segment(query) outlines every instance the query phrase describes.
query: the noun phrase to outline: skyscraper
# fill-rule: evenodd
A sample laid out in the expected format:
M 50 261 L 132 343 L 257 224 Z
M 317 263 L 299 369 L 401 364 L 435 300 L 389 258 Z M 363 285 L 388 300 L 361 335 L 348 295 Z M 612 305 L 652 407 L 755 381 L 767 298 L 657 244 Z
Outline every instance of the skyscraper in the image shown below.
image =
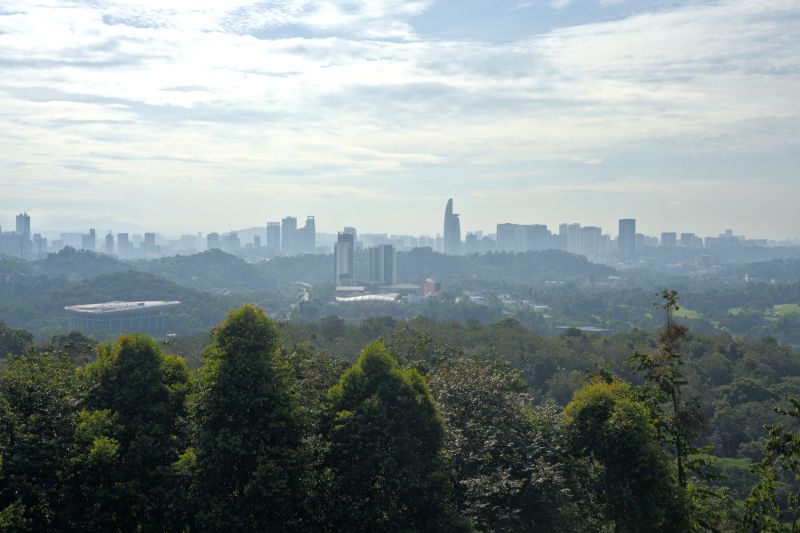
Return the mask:
M 446 206 L 444 221 L 444 254 L 449 255 L 460 255 L 461 251 L 461 237 L 459 215 L 453 213 L 453 200 L 449 199 Z
M 206 246 L 207 250 L 221 249 L 222 245 L 219 234 L 215 232 L 207 233 L 206 240 Z
M 130 258 L 133 254 L 133 246 L 129 239 L 129 233 L 117 233 L 117 255 L 121 258 Z
M 316 249 L 316 241 L 315 220 L 314 216 L 307 216 L 307 217 L 304 227 L 297 230 L 296 233 L 296 251 L 299 253 L 314 253 Z
M 391 285 L 396 283 L 396 257 L 393 245 L 380 245 L 370 249 L 370 281 L 376 283 L 387 285 Z
M 276 254 L 280 253 L 281 235 L 281 226 L 280 222 L 267 222 L 267 248 L 270 253 Z
M 662 232 L 661 237 L 660 243 L 661 247 L 677 247 L 677 232 Z
M 102 252 L 108 255 L 113 255 L 114 251 L 114 238 L 113 234 L 109 231 L 105 238 L 104 248 Z
M 289 216 L 282 219 L 281 226 L 281 249 L 285 255 L 292 255 L 296 253 L 297 219 L 294 217 Z
M 81 240 L 81 247 L 82 249 L 94 252 L 96 248 L 96 229 L 90 229 L 88 234 L 82 235 Z
M 355 283 L 354 260 L 354 235 L 350 233 L 339 232 L 336 244 L 334 248 L 335 270 L 335 283 L 337 287 L 344 286 L 351 286 Z
M 16 234 L 20 236 L 25 240 L 30 240 L 31 236 L 31 231 L 30 216 L 26 212 L 16 215 Z
M 581 227 L 579 223 L 574 223 L 567 226 L 567 239 L 566 244 L 568 252 L 574 254 L 580 254 L 581 247 L 580 244 L 580 231 Z
M 626 259 L 633 257 L 636 251 L 636 219 L 619 219 L 619 230 L 617 242 L 617 251 L 619 258 Z

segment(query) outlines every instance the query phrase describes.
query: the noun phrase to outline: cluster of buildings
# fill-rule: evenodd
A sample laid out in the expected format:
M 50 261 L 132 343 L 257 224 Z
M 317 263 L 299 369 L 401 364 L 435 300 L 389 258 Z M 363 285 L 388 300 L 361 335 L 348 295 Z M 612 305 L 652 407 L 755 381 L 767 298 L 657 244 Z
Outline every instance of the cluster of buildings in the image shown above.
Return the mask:
M 748 239 L 740 235 L 734 235 L 730 229 L 716 237 L 700 237 L 693 233 L 664 232 L 658 237 L 645 235 L 636 231 L 636 218 L 619 219 L 617 238 L 605 233 L 600 226 L 582 226 L 578 223 L 561 223 L 556 231 L 551 231 L 545 224 L 523 224 L 505 223 L 497 224 L 496 233 L 484 235 L 482 231 L 468 232 L 463 243 L 461 239 L 459 215 L 453 213 L 452 199 L 447 202 L 444 221 L 444 246 L 438 251 L 450 255 L 467 255 L 494 252 L 523 252 L 553 249 L 566 251 L 573 254 L 585 256 L 593 262 L 612 264 L 629 260 L 648 248 L 678 248 L 766 247 L 775 244 L 765 239 Z
M 352 226 L 337 234 L 317 233 L 315 216 L 307 216 L 303 225 L 299 227 L 297 217 L 288 216 L 277 222 L 267 222 L 266 226 L 225 233 L 187 234 L 175 239 L 166 238 L 154 232 L 105 234 L 100 236 L 94 228 L 85 233 L 50 233 L 50 240 L 39 233 L 31 234 L 31 217 L 26 213 L 17 214 L 15 231 L 0 231 L 0 253 L 27 259 L 37 259 L 59 251 L 66 246 L 116 256 L 122 259 L 145 259 L 217 249 L 253 260 L 305 254 L 334 254 L 336 258 L 335 280 L 343 285 L 354 283 L 356 278 L 350 256 L 354 250 L 369 249 L 374 258 L 369 274 L 361 273 L 362 279 L 384 280 L 395 277 L 392 266 L 394 252 L 423 247 L 448 255 L 468 255 L 495 252 L 521 252 L 557 249 L 584 256 L 595 262 L 611 264 L 628 261 L 638 253 L 649 248 L 691 248 L 760 247 L 797 244 L 787 242 L 777 243 L 763 239 L 748 239 L 729 230 L 715 237 L 701 237 L 693 233 L 663 232 L 659 238 L 636 232 L 636 219 L 620 219 L 616 239 L 597 226 L 583 226 L 578 223 L 563 223 L 552 230 L 543 224 L 499 223 L 494 233 L 471 231 L 462 239 L 460 216 L 454 212 L 453 200 L 449 199 L 446 205 L 442 233 L 435 236 L 421 235 L 359 234 Z

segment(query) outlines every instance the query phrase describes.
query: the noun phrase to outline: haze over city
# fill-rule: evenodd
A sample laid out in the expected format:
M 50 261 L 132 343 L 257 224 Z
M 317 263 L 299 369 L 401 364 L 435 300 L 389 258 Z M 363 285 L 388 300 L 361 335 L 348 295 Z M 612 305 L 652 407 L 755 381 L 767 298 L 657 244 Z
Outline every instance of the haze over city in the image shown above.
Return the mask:
M 290 214 L 317 216 L 319 231 L 334 232 L 349 224 L 365 231 L 432 235 L 440 230 L 442 203 L 456 197 L 463 230 L 492 231 L 497 223 L 546 224 L 552 228 L 567 220 L 614 229 L 620 217 L 637 218 L 639 231 L 649 234 L 671 231 L 716 235 L 729 227 L 754 238 L 798 238 L 800 95 L 800 5 L 794 1 L 541 1 L 525 2 L 431 1 L 215 2 L 211 8 L 191 2 L 21 2 L 5 1 L 0 14 L 0 219 L 7 221 L 27 209 L 40 229 L 156 231 L 170 233 L 222 231 L 257 226 Z

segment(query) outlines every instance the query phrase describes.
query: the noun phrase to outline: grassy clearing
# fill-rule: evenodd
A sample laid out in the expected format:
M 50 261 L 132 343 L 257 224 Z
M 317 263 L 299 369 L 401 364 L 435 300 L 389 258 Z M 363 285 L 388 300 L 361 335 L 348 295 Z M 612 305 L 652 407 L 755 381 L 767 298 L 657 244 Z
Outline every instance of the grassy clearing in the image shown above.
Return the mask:
M 702 318 L 702 314 L 694 310 L 689 309 L 684 307 L 679 307 L 681 308 L 673 313 L 676 318 L 691 319 L 697 319 Z
M 781 304 L 773 307 L 774 314 L 779 317 L 795 313 L 800 314 L 800 304 Z

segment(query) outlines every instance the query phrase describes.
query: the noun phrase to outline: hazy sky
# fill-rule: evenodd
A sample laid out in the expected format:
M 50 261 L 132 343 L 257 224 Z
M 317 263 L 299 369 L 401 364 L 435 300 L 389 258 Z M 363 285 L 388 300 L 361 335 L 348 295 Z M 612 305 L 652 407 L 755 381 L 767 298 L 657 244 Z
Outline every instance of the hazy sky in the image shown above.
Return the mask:
M 563 221 L 600 225 L 614 235 L 619 217 L 636 217 L 643 232 L 682 231 L 716 234 L 728 227 L 752 237 L 800 237 L 800 1 L 796 0 L 493 0 L 330 0 L 216 1 L 152 0 L 125 3 L 106 0 L 0 0 L 0 225 L 11 228 L 14 214 L 26 208 L 33 216 L 33 230 L 98 227 L 98 231 L 152 229 L 165 233 L 221 231 L 264 224 L 287 215 L 316 215 L 318 231 L 334 231 L 351 224 L 363 232 L 440 233 L 446 199 L 453 196 L 464 230 L 492 230 L 497 222 L 558 224 Z

